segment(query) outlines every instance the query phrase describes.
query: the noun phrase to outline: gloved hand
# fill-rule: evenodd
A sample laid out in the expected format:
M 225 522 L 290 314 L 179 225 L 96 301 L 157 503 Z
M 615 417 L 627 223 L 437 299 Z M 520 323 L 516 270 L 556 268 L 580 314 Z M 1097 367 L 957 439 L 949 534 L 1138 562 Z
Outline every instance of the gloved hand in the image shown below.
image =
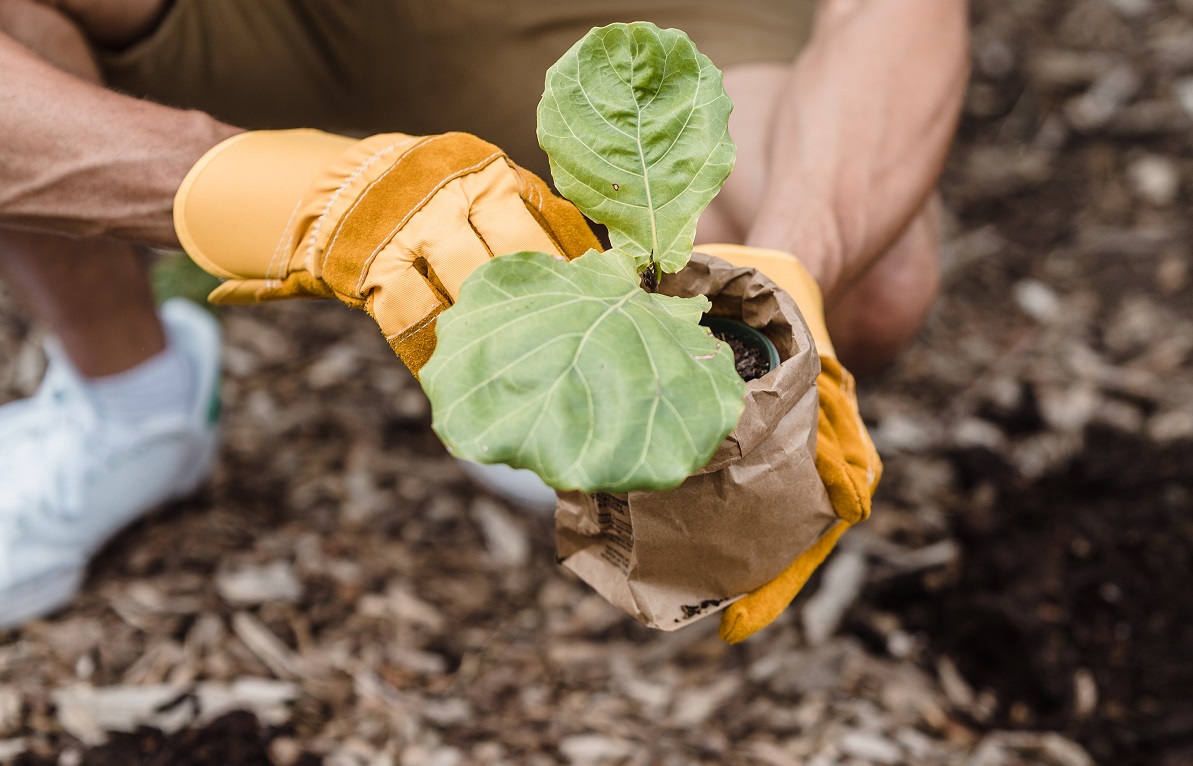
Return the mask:
M 462 281 L 489 257 L 527 249 L 574 258 L 600 245 L 581 215 L 570 203 L 553 195 L 542 180 L 514 164 L 500 149 L 470 134 L 454 133 L 423 137 L 386 133 L 359 140 L 313 130 L 243 132 L 215 146 L 192 168 L 175 196 L 175 230 L 184 249 L 203 269 L 227 280 L 208 297 L 215 303 L 248 303 L 298 297 L 334 297 L 355 308 L 363 308 L 374 318 L 397 355 L 416 374 L 435 349 L 434 319 L 456 299 Z
M 801 263 L 788 253 L 734 245 L 701 245 L 696 250 L 724 259 L 735 265 L 756 268 L 792 296 L 808 325 L 820 356 L 821 370 L 818 380 L 819 410 L 816 466 L 839 521 L 810 548 L 801 554 L 778 576 L 727 607 L 721 615 L 720 637 L 728 643 L 740 642 L 777 618 L 831 551 L 844 531 L 869 516 L 872 495 L 881 477 L 882 465 L 858 411 L 853 377 L 838 361 L 826 328 L 822 296 L 818 285 Z

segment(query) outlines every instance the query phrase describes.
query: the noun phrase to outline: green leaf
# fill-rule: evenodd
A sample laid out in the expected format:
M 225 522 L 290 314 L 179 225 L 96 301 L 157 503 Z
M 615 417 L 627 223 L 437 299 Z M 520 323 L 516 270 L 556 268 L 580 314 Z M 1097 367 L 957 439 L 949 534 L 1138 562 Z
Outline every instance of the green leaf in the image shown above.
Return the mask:
M 723 88 L 721 73 L 680 30 L 662 30 L 648 22 L 612 25 L 592 30 L 547 71 L 545 91 L 538 109 L 538 138 L 550 159 L 552 175 L 559 191 L 594 221 L 607 225 L 613 246 L 633 255 L 640 271 L 652 253 L 665 271 L 678 272 L 690 257 L 698 217 L 723 184 L 734 163 L 735 147 L 728 133 L 728 119 L 732 106 Z
M 706 298 L 676 298 L 642 291 L 632 261 L 620 252 L 590 252 L 569 264 L 541 253 L 524 252 L 495 258 L 480 267 L 464 283 L 457 303 L 438 317 L 436 352 L 421 372 L 421 381 L 431 400 L 435 431 L 458 457 L 486 463 L 500 462 L 531 469 L 556 489 L 579 489 L 590 492 L 672 488 L 705 464 L 736 424 L 743 408 L 744 384 L 735 372 L 732 351 L 697 323 L 709 304 Z

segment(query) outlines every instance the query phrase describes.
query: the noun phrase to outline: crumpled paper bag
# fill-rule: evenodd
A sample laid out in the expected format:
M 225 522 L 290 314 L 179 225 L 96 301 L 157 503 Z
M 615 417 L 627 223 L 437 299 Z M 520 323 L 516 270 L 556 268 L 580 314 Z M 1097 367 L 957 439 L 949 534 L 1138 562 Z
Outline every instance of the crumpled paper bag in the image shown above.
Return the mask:
M 589 495 L 579 492 L 560 492 L 555 517 L 559 561 L 614 605 L 647 626 L 672 631 L 721 609 L 775 577 L 838 521 L 815 466 L 818 408 L 819 356 L 795 301 L 760 272 L 697 253 L 681 273 L 664 275 L 658 292 L 682 296 L 706 295 L 713 304 L 710 314 L 738 319 L 764 332 L 775 344 L 782 360 L 779 368 L 747 384 L 744 412 L 736 428 L 718 448 L 709 464 L 672 490 Z

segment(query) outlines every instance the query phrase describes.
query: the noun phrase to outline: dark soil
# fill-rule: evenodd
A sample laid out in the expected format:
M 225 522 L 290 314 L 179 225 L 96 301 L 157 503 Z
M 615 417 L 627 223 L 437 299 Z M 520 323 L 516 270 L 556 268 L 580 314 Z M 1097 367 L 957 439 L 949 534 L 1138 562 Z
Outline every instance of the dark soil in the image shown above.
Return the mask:
M 748 381 L 762 377 L 770 371 L 769 361 L 764 353 L 759 349 L 742 341 L 733 335 L 722 332 L 712 332 L 713 335 L 729 345 L 734 355 L 736 371 L 743 380 Z
M 985 725 L 1058 729 L 1084 742 L 1099 762 L 1120 764 L 1189 763 L 1193 754 L 1193 590 L 1186 586 L 1193 578 L 1193 442 L 1161 447 L 1101 427 L 1086 431 L 1086 450 L 1067 467 L 1033 482 L 1002 487 L 993 503 L 958 508 L 953 529 L 963 551 L 959 570 L 943 587 L 937 577 L 901 579 L 872 589 L 873 604 L 899 614 L 908 627 L 928 634 L 932 649 L 952 658 L 971 685 L 994 691 L 999 705 Z M 997 454 L 954 454 L 954 463 L 970 489 L 988 486 L 1013 470 Z M 1082 674 L 1092 679 L 1098 699 L 1082 703 L 1079 692 Z
M 253 714 L 243 711 L 234 711 L 216 719 L 204 727 L 187 729 L 170 736 L 150 727 L 143 727 L 134 733 L 111 734 L 107 743 L 85 751 L 80 762 L 81 766 L 274 766 L 268 747 L 277 734 L 260 726 Z M 45 759 L 27 754 L 18 757 L 13 766 L 53 766 L 59 762 L 57 757 Z M 291 766 L 318 766 L 324 759 L 311 754 L 301 754 Z

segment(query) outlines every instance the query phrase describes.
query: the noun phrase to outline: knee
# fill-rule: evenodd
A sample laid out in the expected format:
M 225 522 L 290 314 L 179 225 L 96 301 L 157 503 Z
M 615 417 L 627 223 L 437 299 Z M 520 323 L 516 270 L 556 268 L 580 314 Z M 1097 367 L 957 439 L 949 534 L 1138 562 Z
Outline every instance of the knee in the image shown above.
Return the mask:
M 168 6 L 169 0 L 54 0 L 55 4 L 75 22 L 91 42 L 110 48 L 121 48 L 132 44 L 141 39 L 152 30 Z
M 11 37 L 27 47 L 36 50 L 62 33 L 63 26 L 70 24 L 63 15 L 47 5 L 31 0 L 0 0 L 0 31 Z
M 33 0 L 0 0 L 0 31 L 26 47 L 53 65 L 76 76 L 93 81 L 99 82 L 99 72 L 88 42 L 79 28 L 68 18 L 53 7 Z
M 857 374 L 876 372 L 891 363 L 912 343 L 935 302 L 940 286 L 939 258 L 940 246 L 939 200 L 933 199 L 911 222 L 898 239 L 860 279 L 844 291 L 829 309 L 827 316 L 829 329 L 843 364 Z

